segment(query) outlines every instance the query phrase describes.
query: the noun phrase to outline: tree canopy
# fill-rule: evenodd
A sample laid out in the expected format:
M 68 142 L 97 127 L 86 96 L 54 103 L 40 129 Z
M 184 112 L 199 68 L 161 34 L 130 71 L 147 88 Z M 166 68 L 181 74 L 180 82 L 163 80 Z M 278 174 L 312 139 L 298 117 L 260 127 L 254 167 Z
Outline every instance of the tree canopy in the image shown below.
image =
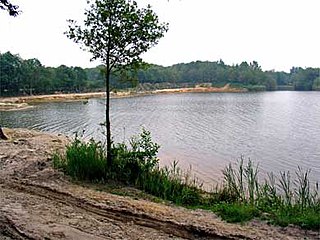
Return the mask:
M 293 67 L 289 73 L 276 71 L 263 71 L 253 63 L 243 63 L 229 66 L 221 60 L 216 62 L 202 61 L 187 63 L 182 63 L 167 67 L 156 65 L 151 65 L 146 69 L 141 69 L 137 71 L 137 82 L 122 81 L 122 75 L 112 73 L 110 77 L 110 86 L 112 90 L 136 87 L 137 83 L 140 90 L 150 90 L 163 88 L 186 87 L 193 87 L 204 83 L 208 83 L 214 86 L 222 86 L 226 84 L 230 84 L 234 87 L 242 87 L 253 91 L 262 90 L 320 90 L 320 68 L 309 68 Z M 10 96 L 36 94 L 46 94 L 58 92 L 69 93 L 67 92 L 100 91 L 105 90 L 105 78 L 103 65 L 92 68 L 85 69 L 77 66 L 72 67 L 61 65 L 58 67 L 46 67 L 37 58 L 27 59 L 23 59 L 18 55 L 7 52 L 0 55 L 0 96 Z

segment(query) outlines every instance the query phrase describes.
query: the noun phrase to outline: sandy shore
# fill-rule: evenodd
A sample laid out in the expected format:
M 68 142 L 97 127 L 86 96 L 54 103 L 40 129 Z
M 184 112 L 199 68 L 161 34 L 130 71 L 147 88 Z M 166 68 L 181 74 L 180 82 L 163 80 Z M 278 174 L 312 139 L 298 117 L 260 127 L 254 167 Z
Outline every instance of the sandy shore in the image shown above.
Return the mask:
M 82 93 L 62 94 L 42 95 L 30 96 L 10 97 L 0 98 L 0 111 L 5 111 L 20 110 L 32 107 L 32 104 L 44 102 L 69 101 L 81 101 L 86 100 L 90 98 L 100 98 L 105 97 L 105 92 L 94 92 L 92 93 Z M 122 92 L 120 91 L 116 93 L 111 92 L 111 98 L 116 98 L 131 97 L 147 95 L 158 94 L 183 93 L 203 93 L 214 92 L 218 93 L 227 92 L 234 93 L 245 92 L 245 89 L 231 88 L 228 83 L 227 85 L 221 88 L 209 87 L 182 88 L 169 89 L 165 89 L 150 91 L 146 91 L 134 92 L 126 91 Z
M 88 93 L 68 94 L 60 94 L 44 95 L 28 96 L 12 97 L 0 98 L 0 111 L 10 111 L 21 110 L 26 109 L 32 107 L 32 104 L 44 102 L 54 102 L 77 101 L 81 101 L 86 100 L 90 98 L 98 98 L 105 97 L 105 93 L 101 92 L 96 92 L 92 93 Z
M 100 92 L 96 92 L 92 93 L 82 93 L 62 94 L 41 95 L 29 96 L 10 97 L 0 98 L 0 103 L 12 103 L 16 104 L 27 103 L 47 102 L 56 101 L 65 101 L 80 100 L 98 97 L 104 97 L 106 93 Z
M 161 93 L 208 93 L 206 92 L 211 93 L 236 93 L 245 92 L 248 90 L 244 89 L 234 88 L 230 87 L 230 84 L 228 84 L 223 87 L 219 88 L 215 87 L 203 87 L 185 88 L 167 89 L 156 90 L 152 92 L 156 94 Z
M 89 185 L 78 185 L 71 181 L 68 177 L 52 168 L 52 153 L 58 151 L 63 153 L 65 144 L 70 141 L 67 137 L 24 129 L 4 129 L 5 134 L 9 137 L 7 141 L 0 140 L 0 239 L 50 239 L 54 240 L 63 239 L 75 239 L 79 240 L 96 239 L 178 239 L 288 239 L 318 239 L 318 233 L 311 231 L 306 231 L 293 227 L 276 227 L 257 220 L 243 224 L 231 224 L 223 221 L 210 211 L 198 210 L 191 210 L 180 207 L 153 202 L 146 200 L 114 195 L 105 191 L 97 190 L 95 186 Z

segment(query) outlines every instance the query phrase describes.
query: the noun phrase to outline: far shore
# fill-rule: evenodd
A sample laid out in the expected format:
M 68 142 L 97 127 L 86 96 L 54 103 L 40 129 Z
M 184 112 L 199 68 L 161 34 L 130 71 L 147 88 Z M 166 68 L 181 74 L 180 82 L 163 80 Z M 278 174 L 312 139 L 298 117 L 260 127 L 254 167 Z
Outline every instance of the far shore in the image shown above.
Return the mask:
M 77 101 L 83 101 L 87 100 L 91 98 L 102 98 L 106 96 L 105 92 L 93 92 L 89 93 L 69 93 L 65 94 L 63 93 L 47 95 L 22 96 L 14 97 L 0 97 L 0 111 L 9 111 L 20 110 L 32 107 L 33 106 L 28 104 L 32 104 L 46 102 L 54 102 Z M 246 89 L 232 88 L 228 84 L 221 88 L 211 87 L 178 88 L 170 89 L 165 89 L 150 91 L 125 91 L 111 92 L 111 98 L 120 98 L 140 96 L 158 94 L 183 93 L 221 93 L 226 92 L 233 93 L 246 92 Z

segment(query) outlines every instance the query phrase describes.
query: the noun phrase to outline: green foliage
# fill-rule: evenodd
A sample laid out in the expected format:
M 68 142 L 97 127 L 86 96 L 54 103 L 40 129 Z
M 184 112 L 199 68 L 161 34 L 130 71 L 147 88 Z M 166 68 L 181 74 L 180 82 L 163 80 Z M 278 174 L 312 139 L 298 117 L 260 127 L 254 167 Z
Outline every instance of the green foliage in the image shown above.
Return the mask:
M 111 144 L 110 103 L 110 79 L 112 71 L 119 72 L 121 76 L 125 76 L 125 78 L 132 77 L 128 70 L 135 71 L 144 65 L 140 55 L 145 52 L 158 43 L 159 39 L 163 37 L 168 28 L 168 24 L 159 22 L 158 16 L 152 11 L 150 4 L 145 8 L 139 8 L 135 0 L 88 0 L 89 7 L 85 12 L 85 20 L 83 25 L 78 25 L 76 21 L 72 20 L 68 20 L 69 24 L 69 29 L 66 33 L 68 38 L 81 45 L 82 49 L 92 54 L 92 60 L 98 59 L 102 61 L 104 68 L 106 95 L 106 141 L 107 161 L 110 166 L 113 164 Z
M 226 184 L 225 187 L 224 194 L 230 193 L 232 199 L 236 202 L 250 203 L 252 205 L 254 204 L 256 195 L 255 196 L 255 192 L 259 191 L 258 180 L 258 168 L 254 166 L 250 158 L 246 166 L 244 166 L 244 160 L 243 156 L 241 156 L 238 166 L 237 172 L 230 163 L 223 171 L 224 179 Z
M 271 213 L 270 219 L 269 219 L 271 223 L 284 227 L 289 225 L 290 224 L 298 226 L 300 226 L 305 229 L 308 229 L 319 230 L 320 226 L 320 208 L 319 206 L 315 208 L 308 208 L 303 211 L 294 207 L 290 207 L 278 209 L 278 210 Z
M 157 157 L 157 154 L 160 147 L 157 143 L 153 143 L 151 137 L 151 133 L 143 128 L 142 133 L 138 136 L 133 136 L 129 142 L 129 146 L 123 143 L 114 144 L 112 148 L 112 153 L 113 161 L 112 172 L 115 176 L 116 179 L 130 183 L 136 183 L 141 175 L 147 174 L 153 171 L 158 164 L 159 160 Z
M 30 59 L 24 60 L 18 55 L 14 55 L 9 52 L 0 55 L 0 96 L 5 96 L 28 95 L 59 92 L 78 92 L 86 90 L 90 87 L 85 70 L 79 67 L 69 67 L 62 65 L 56 68 L 44 67 L 38 59 Z
M 166 200 L 169 200 L 177 204 L 188 205 L 193 206 L 198 204 L 202 201 L 200 186 L 194 178 L 192 179 L 189 173 L 184 173 L 177 165 L 175 161 L 171 167 L 157 168 L 147 174 L 144 174 L 139 178 L 138 185 L 141 189 L 149 193 Z
M 61 169 L 67 174 L 74 178 L 79 180 L 83 180 L 98 181 L 105 180 L 107 176 L 107 168 L 105 158 L 105 153 L 103 148 L 100 143 L 97 143 L 91 139 L 88 143 L 82 142 L 76 137 L 74 141 L 67 147 L 65 156 L 62 156 L 55 154 L 53 160 L 53 164 L 55 168 Z
M 142 62 L 140 55 L 155 45 L 168 29 L 167 24 L 159 22 L 157 15 L 153 12 L 150 5 L 145 8 L 139 8 L 136 2 L 131 0 L 88 0 L 89 8 L 85 13 L 86 19 L 83 26 L 78 25 L 76 21 L 72 20 L 68 20 L 69 24 L 69 31 L 65 34 L 75 42 L 81 44 L 83 49 L 92 53 L 92 59 L 98 59 L 102 60 L 104 64 L 108 65 L 108 71 L 114 68 L 116 69 L 131 68 Z
M 230 164 L 223 170 L 224 178 L 223 184 L 210 192 L 204 192 L 200 183 L 192 174 L 191 170 L 186 172 L 181 170 L 176 161 L 170 166 L 160 168 L 157 156 L 159 145 L 153 142 L 150 133 L 143 128 L 141 135 L 131 138 L 128 145 L 122 144 L 113 144 L 112 153 L 114 163 L 111 167 L 106 164 L 105 151 L 101 144 L 91 141 L 84 143 L 76 138 L 68 147 L 64 156 L 54 154 L 53 161 L 54 167 L 79 180 L 84 180 L 106 182 L 110 180 L 133 186 L 157 197 L 180 205 L 196 207 L 210 210 L 215 212 L 225 220 L 229 222 L 243 222 L 258 217 L 278 225 L 285 226 L 292 224 L 308 229 L 319 229 L 320 223 L 320 201 L 318 184 L 312 187 L 309 178 L 310 171 L 304 171 L 299 167 L 293 180 L 289 172 L 281 172 L 278 178 L 272 173 L 268 174 L 268 178 L 261 183 L 258 179 L 259 168 L 250 159 L 246 161 L 242 156 L 236 166 Z
M 195 178 L 192 178 L 190 173 L 184 173 L 175 163 L 170 167 L 160 168 L 158 164 L 159 160 L 157 156 L 159 145 L 153 142 L 150 133 L 143 128 L 141 135 L 132 137 L 128 146 L 123 143 L 113 145 L 112 150 L 113 164 L 109 167 L 106 163 L 105 151 L 99 142 L 97 143 L 92 140 L 87 143 L 82 142 L 77 138 L 67 147 L 65 156 L 55 154 L 53 158 L 53 164 L 55 168 L 62 170 L 67 174 L 74 178 L 79 180 L 100 181 L 106 181 L 111 180 L 116 181 L 134 186 L 165 200 L 169 200 L 177 204 L 190 205 L 196 205 L 200 203 L 201 197 L 200 185 Z
M 219 214 L 224 218 L 229 219 L 233 212 L 239 211 L 240 216 L 243 206 L 252 208 L 253 212 L 264 212 L 270 215 L 268 219 L 277 224 L 283 225 L 294 224 L 309 229 L 317 229 L 320 225 L 320 216 L 319 218 L 320 209 L 319 188 L 317 182 L 312 189 L 309 179 L 310 170 L 304 171 L 299 167 L 295 175 L 295 181 L 292 180 L 289 172 L 281 172 L 278 180 L 271 172 L 268 179 L 262 184 L 258 181 L 258 167 L 254 166 L 250 158 L 245 166 L 243 157 L 241 157 L 236 169 L 231 164 L 225 168 L 223 172 L 225 181 L 223 188 L 216 191 L 211 197 L 210 201 L 216 203 L 222 201 L 229 205 L 216 209 Z M 245 219 L 250 216 L 257 216 L 254 214 L 250 214 L 242 217 Z M 232 217 L 229 221 L 234 221 Z M 232 207 L 229 208 L 230 203 Z M 237 210 L 234 208 L 240 208 Z
M 183 173 L 178 167 L 176 162 L 170 167 L 159 168 L 159 159 L 156 157 L 160 146 L 152 142 L 151 133 L 143 129 L 141 134 L 132 138 L 129 142 L 129 146 L 122 143 L 113 145 L 112 150 L 113 161 L 112 172 L 114 179 L 132 184 L 148 193 L 152 194 L 165 200 L 169 200 L 175 203 L 179 204 L 194 205 L 199 203 L 201 198 L 199 189 L 195 181 L 190 181 L 190 177 L 187 173 Z
M 303 68 L 292 68 L 291 71 L 291 75 L 293 82 L 293 83 L 295 90 L 305 91 L 309 91 L 312 90 L 313 83 L 316 78 L 319 77 L 319 69 L 311 68 L 301 69 Z
M 264 73 L 259 67 L 252 67 L 258 64 L 243 64 L 231 66 L 226 65 L 222 62 L 202 62 L 201 61 L 184 64 L 179 64 L 167 67 L 152 65 L 145 69 L 140 69 L 137 73 L 137 79 L 140 84 L 136 87 L 137 82 L 135 81 L 124 81 L 129 77 L 135 76 L 135 72 L 126 71 L 125 74 L 117 74 L 115 70 L 111 72 L 110 81 L 111 90 L 118 89 L 126 89 L 135 87 L 135 91 L 149 91 L 157 89 L 184 87 L 192 87 L 203 84 L 218 87 L 222 87 L 229 83 L 231 87 L 240 88 L 245 88 L 251 91 L 280 90 L 319 90 L 320 86 L 319 69 L 311 68 L 292 68 L 290 73 L 269 71 Z M 25 60 L 21 59 L 19 55 L 14 55 L 9 52 L 0 54 L 0 96 L 7 96 L 39 94 L 59 92 L 66 92 L 101 91 L 105 89 L 105 76 L 104 66 L 99 66 L 95 68 L 83 69 L 79 67 L 69 67 L 62 65 L 56 68 L 48 67 L 44 67 L 38 59 L 29 59 Z
M 314 80 L 312 87 L 312 90 L 316 91 L 320 91 L 320 76 L 318 77 Z
M 222 219 L 228 222 L 234 223 L 235 222 L 245 222 L 260 216 L 260 213 L 258 209 L 253 206 L 244 204 L 234 203 L 230 204 L 222 203 L 223 204 L 218 204 L 212 208 L 212 210 L 220 215 Z

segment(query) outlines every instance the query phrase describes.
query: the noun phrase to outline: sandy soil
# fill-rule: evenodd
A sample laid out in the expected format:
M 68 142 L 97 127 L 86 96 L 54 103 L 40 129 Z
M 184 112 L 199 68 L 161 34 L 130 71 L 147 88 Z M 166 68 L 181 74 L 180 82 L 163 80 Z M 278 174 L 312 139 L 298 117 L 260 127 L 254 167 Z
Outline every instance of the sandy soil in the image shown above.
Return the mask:
M 203 87 L 185 88 L 167 89 L 155 90 L 154 93 L 195 93 L 199 93 L 210 92 L 221 93 L 225 92 L 232 93 L 246 92 L 246 90 L 244 89 L 234 88 L 230 87 L 230 84 L 226 84 L 225 86 L 220 88 L 214 87 Z
M 106 93 L 99 92 L 95 92 L 97 93 L 90 93 L 68 94 L 60 94 L 44 95 L 26 96 L 14 97 L 0 98 L 0 111 L 20 110 L 32 107 L 32 104 L 37 103 L 44 102 L 65 101 L 79 101 L 86 100 L 90 98 L 95 98 L 104 97 Z
M 21 110 L 32 107 L 32 104 L 37 103 L 43 102 L 66 101 L 84 101 L 90 98 L 98 98 L 105 97 L 105 93 L 101 92 L 97 92 L 93 93 L 66 94 L 41 95 L 35 96 L 24 96 L 18 97 L 0 98 L 0 111 L 12 111 Z M 146 95 L 158 94 L 179 93 L 204 92 L 243 92 L 245 91 L 242 89 L 231 88 L 228 83 L 227 85 L 221 88 L 207 87 L 184 88 L 168 89 L 157 90 L 153 91 L 135 92 L 124 91 L 124 92 L 111 93 L 111 98 L 118 98 L 139 96 Z
M 188 210 L 183 208 L 164 205 L 143 200 L 135 200 L 128 197 L 123 197 L 81 186 L 71 183 L 67 177 L 52 169 L 51 153 L 57 151 L 63 151 L 63 146 L 70 140 L 63 136 L 51 135 L 23 129 L 4 129 L 5 134 L 9 137 L 8 141 L 0 140 L 0 239 L 74 239 L 78 240 L 93 239 L 225 239 L 319 239 L 319 232 L 305 231 L 293 227 L 283 228 L 271 226 L 257 221 L 244 225 L 226 223 L 210 212 L 199 210 Z

